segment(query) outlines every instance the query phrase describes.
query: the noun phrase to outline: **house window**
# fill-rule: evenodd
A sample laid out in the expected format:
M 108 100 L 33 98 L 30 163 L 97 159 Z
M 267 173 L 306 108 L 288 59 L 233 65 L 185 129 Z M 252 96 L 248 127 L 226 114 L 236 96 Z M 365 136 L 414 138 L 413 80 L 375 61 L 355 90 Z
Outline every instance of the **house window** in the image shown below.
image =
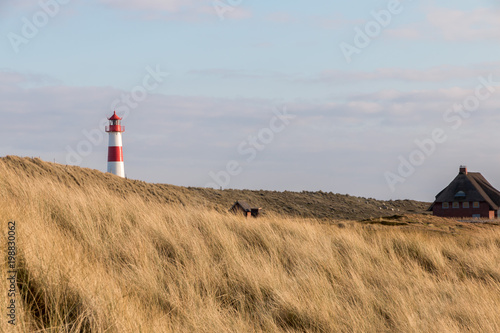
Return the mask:
M 447 202 L 443 202 L 442 205 L 443 210 L 444 209 L 448 209 L 449 207 L 449 203 Z
M 469 208 L 469 202 L 463 202 L 463 203 L 462 207 L 465 208 Z
M 480 208 L 480 203 L 478 202 L 474 202 L 473 204 L 473 208 Z
M 460 208 L 460 203 L 458 202 L 453 202 L 453 206 L 451 207 L 456 208 Z

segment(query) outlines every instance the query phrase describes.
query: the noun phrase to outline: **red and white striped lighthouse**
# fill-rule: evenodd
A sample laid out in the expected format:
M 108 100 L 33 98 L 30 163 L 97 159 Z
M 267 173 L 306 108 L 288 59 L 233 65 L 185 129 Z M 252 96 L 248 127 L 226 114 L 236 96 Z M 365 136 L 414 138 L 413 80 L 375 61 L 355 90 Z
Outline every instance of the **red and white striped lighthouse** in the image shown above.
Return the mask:
M 117 116 L 115 111 L 113 115 L 109 119 L 109 125 L 105 129 L 107 133 L 109 133 L 108 160 L 108 164 L 107 171 L 116 175 L 120 177 L 125 177 L 123 156 L 122 141 L 122 134 L 125 130 L 125 127 L 121 125 L 122 118 Z

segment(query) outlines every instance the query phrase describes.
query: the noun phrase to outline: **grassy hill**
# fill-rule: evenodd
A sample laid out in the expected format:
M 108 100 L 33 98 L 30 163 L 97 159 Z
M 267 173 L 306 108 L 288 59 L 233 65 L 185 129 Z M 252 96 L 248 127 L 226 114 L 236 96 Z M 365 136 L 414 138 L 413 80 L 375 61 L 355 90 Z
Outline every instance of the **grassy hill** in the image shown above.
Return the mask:
M 2 256 L 0 307 L 6 309 L 8 300 L 7 233 L 9 221 L 16 221 L 16 326 L 9 325 L 5 309 L 0 319 L 0 331 L 5 332 L 465 332 L 500 332 L 500 226 L 496 224 L 469 224 L 417 214 L 395 214 L 391 209 L 385 209 L 390 217 L 378 217 L 379 205 L 392 203 L 321 193 L 285 193 L 191 189 L 126 180 L 91 170 L 14 157 L 0 158 L 0 249 Z M 226 213 L 236 194 L 267 209 L 263 218 L 249 220 Z M 338 219 L 342 212 L 339 202 L 347 207 L 357 202 L 361 221 Z M 395 210 L 399 207 L 416 210 L 425 204 L 393 201 Z M 314 207 L 324 207 L 319 214 Z M 331 208 L 340 210 L 333 215 Z
M 137 195 L 147 201 L 161 203 L 178 204 L 186 206 L 197 206 L 201 209 L 215 210 L 221 212 L 227 211 L 236 200 L 245 200 L 255 206 L 262 207 L 264 213 L 277 214 L 288 216 L 324 219 L 362 219 L 396 214 L 424 212 L 431 204 L 410 200 L 382 201 L 369 198 L 362 198 L 346 195 L 322 192 L 291 192 L 236 190 L 219 190 L 203 188 L 188 188 L 164 184 L 152 184 L 136 180 L 123 179 L 110 174 L 106 174 L 96 170 L 45 162 L 39 159 L 22 158 L 14 156 L 8 156 L 0 159 L 1 163 L 21 176 L 25 176 L 29 178 L 39 178 L 49 182 L 61 183 L 71 189 L 94 187 L 102 188 L 110 191 L 123 198 L 133 195 Z

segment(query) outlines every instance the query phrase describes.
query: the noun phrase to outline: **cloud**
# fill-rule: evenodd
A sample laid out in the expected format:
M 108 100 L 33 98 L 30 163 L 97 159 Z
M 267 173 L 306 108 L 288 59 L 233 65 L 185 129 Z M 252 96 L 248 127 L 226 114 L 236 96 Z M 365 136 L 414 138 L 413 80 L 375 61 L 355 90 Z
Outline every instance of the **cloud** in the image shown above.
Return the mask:
M 447 65 L 437 66 L 425 69 L 391 68 L 382 68 L 370 71 L 362 71 L 332 70 L 328 69 L 320 72 L 308 75 L 293 74 L 275 71 L 249 70 L 232 69 L 226 68 L 196 69 L 188 71 L 188 74 L 203 77 L 208 77 L 222 79 L 239 79 L 274 80 L 287 81 L 292 83 L 305 84 L 337 84 L 341 85 L 350 84 L 356 84 L 362 82 L 370 82 L 393 81 L 409 83 L 413 82 L 422 83 L 437 83 L 457 81 L 468 81 L 473 80 L 482 75 L 492 73 L 492 69 L 500 67 L 500 62 L 485 62 L 467 66 L 453 66 Z
M 7 87 L 13 85 L 22 83 L 27 81 L 27 76 L 20 73 L 6 70 L 0 70 L 0 86 L 5 87 Z
M 342 100 L 336 99 L 321 101 L 289 101 L 286 105 L 289 113 L 297 116 L 287 128 L 275 135 L 275 139 L 262 150 L 254 162 L 246 164 L 246 157 L 238 153 L 238 145 L 268 126 L 278 105 L 271 99 L 239 98 L 214 98 L 199 96 L 180 96 L 152 94 L 135 109 L 131 109 L 124 123 L 126 130 L 124 137 L 127 173 L 130 178 L 192 186 L 202 186 L 211 181 L 208 172 L 222 170 L 230 159 L 240 161 L 246 170 L 232 181 L 231 187 L 299 190 L 306 189 L 320 189 L 366 196 L 391 197 L 382 175 L 397 162 L 397 155 L 411 152 L 416 138 L 424 138 L 436 127 L 450 127 L 443 119 L 443 113 L 454 104 L 474 93 L 474 85 L 467 88 L 457 87 L 408 91 L 382 90 L 370 93 L 345 95 Z M 102 138 L 83 159 L 82 166 L 105 170 L 107 138 L 99 126 L 100 120 L 111 114 L 111 102 L 126 92 L 108 87 L 68 87 L 59 83 L 47 84 L 44 77 L 0 70 L 0 108 L 3 112 L 0 127 L 0 155 L 10 154 L 36 156 L 65 163 L 68 146 L 75 150 L 83 142 L 90 141 L 89 136 Z M 452 147 L 459 145 L 460 149 L 444 150 L 431 160 L 440 163 L 461 157 L 468 152 L 480 154 L 495 149 L 493 139 L 484 140 L 486 133 L 494 135 L 499 119 L 500 99 L 495 94 L 465 121 L 462 129 L 454 133 L 448 144 Z M 427 186 L 421 182 L 409 180 L 411 191 L 402 185 L 402 193 L 411 198 L 425 198 Z M 359 181 L 359 173 L 370 179 L 363 187 L 352 187 Z M 482 134 L 476 139 L 467 132 L 478 128 Z M 277 183 L 275 176 L 281 170 L 286 170 Z M 477 165 L 487 160 L 475 159 Z M 495 90 L 500 93 L 500 85 Z
M 332 126 L 338 130 L 347 129 L 352 130 L 357 128 L 362 129 L 371 124 L 377 124 L 382 131 L 413 133 L 418 128 L 433 128 L 433 126 L 445 126 L 443 115 L 456 104 L 461 103 L 468 97 L 475 95 L 475 84 L 468 88 L 454 87 L 442 89 L 426 89 L 409 91 L 389 90 L 382 90 L 370 93 L 344 95 L 343 101 L 338 100 L 320 103 L 304 102 L 293 103 L 290 107 L 297 113 L 304 122 L 317 122 L 323 126 Z M 472 118 L 477 123 L 477 127 L 490 126 L 491 117 L 500 121 L 500 115 L 495 111 L 500 108 L 500 83 L 493 88 L 497 93 L 492 95 L 486 100 L 481 102 L 480 109 L 467 121 L 472 122 Z
M 384 110 L 382 106 L 378 103 L 374 102 L 356 101 L 352 101 L 347 104 L 347 107 L 351 109 L 356 110 L 361 113 L 366 114 L 378 114 Z
M 40 9 L 39 3 L 35 1 L 25 0 L 2 0 L 0 3 L 0 17 L 6 19 L 11 19 L 14 17 L 21 15 L 28 15 Z
M 402 28 L 394 29 L 386 29 L 385 34 L 389 37 L 396 39 L 409 40 L 416 40 L 425 38 L 427 35 L 422 27 L 417 26 L 413 25 L 414 26 L 407 26 Z
M 103 4 L 118 9 L 124 10 L 137 13 L 141 19 L 151 20 L 164 19 L 186 21 L 197 21 L 206 19 L 212 17 L 216 18 L 220 16 L 218 12 L 217 8 L 222 8 L 224 18 L 237 19 L 244 19 L 251 16 L 251 12 L 246 8 L 241 5 L 232 6 L 229 2 L 222 0 L 218 4 L 212 0 L 97 0 Z
M 338 15 L 333 18 L 331 16 L 327 17 L 321 16 L 315 16 L 308 18 L 311 24 L 318 27 L 322 29 L 332 30 L 336 30 L 344 28 L 350 28 L 361 25 L 367 21 L 360 19 L 348 19 Z
M 436 29 L 435 33 L 441 35 L 444 39 L 454 41 L 496 40 L 500 39 L 500 10 L 496 8 L 480 8 L 469 11 L 463 11 L 451 9 L 439 8 L 432 8 L 427 16 L 429 23 Z
M 0 5 L 0 8 L 21 9 L 22 10 L 37 8 L 39 7 L 38 3 L 30 0 L 3 0 Z
M 471 66 L 453 66 L 445 65 L 424 69 L 383 68 L 372 71 L 362 71 L 326 70 L 313 76 L 304 78 L 298 78 L 297 81 L 324 83 L 334 83 L 341 84 L 357 82 L 376 81 L 386 80 L 412 82 L 444 82 L 454 80 L 468 79 L 475 78 L 486 73 L 491 73 L 492 68 L 498 68 L 500 62 L 494 63 L 482 63 Z
M 188 71 L 188 74 L 193 75 L 204 77 L 212 77 L 224 79 L 238 79 L 242 78 L 263 79 L 271 80 L 280 79 L 286 79 L 290 77 L 287 74 L 275 71 L 271 71 L 255 70 L 256 71 L 234 69 L 220 68 L 211 68 L 213 69 L 208 69 L 192 70 Z
M 101 3 L 112 6 L 113 7 L 131 10 L 146 10 L 157 11 L 178 12 L 189 9 L 199 7 L 205 7 L 208 1 L 182 0 L 139 0 L 100 0 Z
M 424 14 L 424 19 L 420 21 L 402 25 L 395 28 L 391 27 L 387 28 L 384 34 L 389 37 L 394 39 L 411 40 L 434 40 L 457 41 L 464 41 L 468 42 L 473 41 L 496 40 L 500 39 L 500 9 L 496 6 L 472 9 L 466 11 L 448 8 L 442 8 L 431 6 L 426 6 Z
M 298 19 L 291 14 L 287 12 L 275 12 L 268 14 L 264 19 L 270 22 L 277 23 L 281 24 L 294 23 L 298 22 Z

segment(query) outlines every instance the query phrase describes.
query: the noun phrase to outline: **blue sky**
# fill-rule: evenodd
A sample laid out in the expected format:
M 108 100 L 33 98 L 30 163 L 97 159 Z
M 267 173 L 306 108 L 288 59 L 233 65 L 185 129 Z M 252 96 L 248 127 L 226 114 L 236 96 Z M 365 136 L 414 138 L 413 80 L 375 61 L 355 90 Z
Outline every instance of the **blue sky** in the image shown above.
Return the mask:
M 496 1 L 378 1 L 334 2 L 330 1 L 273 3 L 242 0 L 85 0 L 5 1 L 0 4 L 0 142 L 0 155 L 38 156 L 48 161 L 106 170 L 107 140 L 100 121 L 114 110 L 125 117 L 124 149 L 126 174 L 129 178 L 180 185 L 279 190 L 319 190 L 384 199 L 408 198 L 429 201 L 455 177 L 460 164 L 467 164 L 471 170 L 482 172 L 493 185 L 500 188 L 500 151 L 498 147 L 500 119 L 500 43 L 500 4 Z M 226 178 L 228 162 L 238 171 Z M 440 143 L 432 137 L 435 129 L 442 131 Z M 346 57 L 345 44 L 358 50 Z M 272 120 L 281 114 L 280 125 Z M 121 97 L 129 95 L 128 105 Z M 216 7 L 227 9 L 222 15 Z

